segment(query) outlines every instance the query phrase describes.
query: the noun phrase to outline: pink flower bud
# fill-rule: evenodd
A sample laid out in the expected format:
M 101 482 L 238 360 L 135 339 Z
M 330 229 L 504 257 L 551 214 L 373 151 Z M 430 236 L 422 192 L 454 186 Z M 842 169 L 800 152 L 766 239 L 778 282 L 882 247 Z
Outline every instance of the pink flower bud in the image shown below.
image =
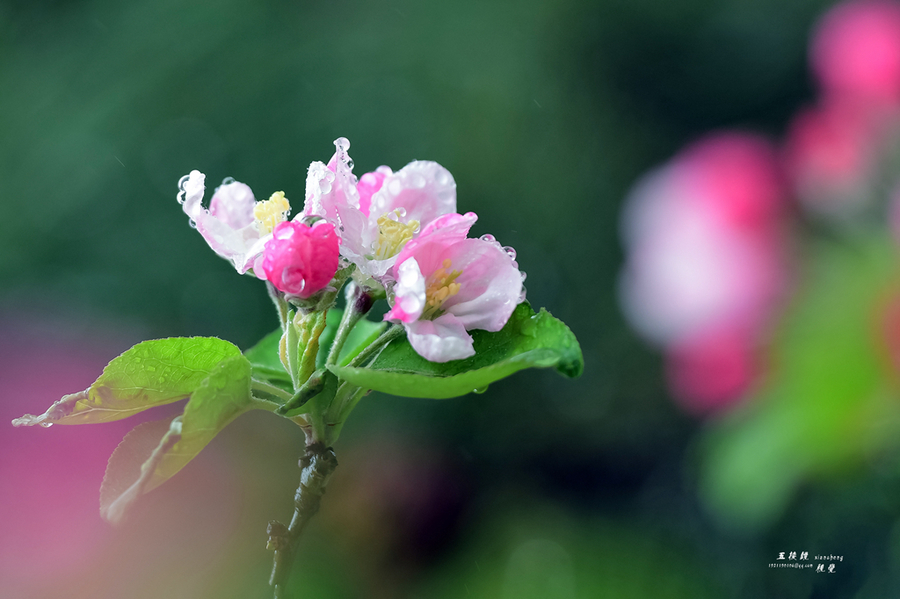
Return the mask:
M 338 268 L 339 258 L 339 238 L 332 224 L 320 221 L 309 227 L 299 222 L 291 221 L 278 224 L 274 229 L 272 239 L 265 244 L 262 266 L 266 279 L 281 291 L 303 298 L 307 298 L 324 288 L 334 276 Z

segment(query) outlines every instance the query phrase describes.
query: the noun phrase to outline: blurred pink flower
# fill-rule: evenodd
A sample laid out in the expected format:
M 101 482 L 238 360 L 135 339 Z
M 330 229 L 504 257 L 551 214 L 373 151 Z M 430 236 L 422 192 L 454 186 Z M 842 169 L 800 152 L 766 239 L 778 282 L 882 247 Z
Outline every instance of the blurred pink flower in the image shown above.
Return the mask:
M 817 26 L 812 39 L 810 53 L 812 68 L 826 94 L 845 94 L 879 104 L 895 105 L 900 103 L 900 4 L 889 0 L 852 0 L 836 5 L 824 15 Z
M 474 329 L 497 331 L 503 328 L 515 308 L 524 298 L 523 278 L 510 249 L 504 248 L 491 237 L 470 240 L 466 235 L 478 217 L 471 212 L 464 215 L 446 214 L 426 225 L 418 238 L 409 242 L 399 253 L 393 272 L 397 281 L 391 298 L 391 309 L 383 319 L 403 322 L 411 346 L 428 361 L 442 362 L 474 356 L 473 339 L 466 331 Z
M 352 173 L 353 163 L 347 152 L 351 144 L 344 137 L 335 141 L 336 151 L 327 166 L 320 162 L 313 162 L 308 171 L 305 214 L 322 216 L 340 228 L 342 240 L 341 255 L 358 266 L 360 280 L 372 283 L 368 278 L 382 279 L 390 269 L 403 246 L 418 235 L 420 225 L 427 223 L 444 214 L 454 213 L 456 209 L 456 185 L 451 173 L 434 161 L 413 161 L 396 173 L 386 166 L 381 166 L 376 171 L 364 174 L 358 182 Z
M 730 132 L 712 135 L 686 148 L 670 162 L 641 180 L 628 198 L 624 215 L 624 235 L 628 256 L 621 282 L 622 306 L 632 325 L 648 339 L 666 349 L 669 359 L 669 378 L 673 393 L 695 412 L 722 405 L 739 396 L 753 378 L 754 371 L 747 348 L 756 345 L 787 287 L 784 187 L 772 145 L 763 138 L 750 134 Z
M 687 148 L 668 165 L 650 174 L 635 187 L 625 206 L 624 225 L 628 258 L 622 281 L 623 305 L 634 326 L 651 340 L 664 346 L 704 329 L 738 321 L 754 325 L 766 320 L 785 284 L 784 244 L 782 228 L 783 192 L 771 146 L 765 140 L 748 134 L 726 133 L 709 137 Z
M 332 224 L 320 220 L 311 226 L 298 222 L 282 222 L 276 226 L 271 237 L 265 245 L 262 263 L 262 269 L 267 280 L 283 292 L 303 298 L 307 298 L 324 288 L 335 275 L 339 264 L 339 239 Z

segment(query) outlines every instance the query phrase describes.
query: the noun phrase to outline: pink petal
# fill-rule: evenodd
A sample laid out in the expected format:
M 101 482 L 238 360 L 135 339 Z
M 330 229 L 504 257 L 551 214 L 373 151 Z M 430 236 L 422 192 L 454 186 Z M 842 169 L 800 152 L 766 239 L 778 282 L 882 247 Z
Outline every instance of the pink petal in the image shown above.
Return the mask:
M 455 214 L 447 214 L 439 217 L 423 227 L 418 237 L 407 243 L 403 250 L 397 255 L 396 264 L 401 264 L 414 255 L 422 273 L 427 277 L 441 266 L 448 248 L 454 244 L 465 239 L 471 226 L 477 221 L 477 214 L 470 212 L 464 215 Z
M 513 259 L 498 243 L 479 239 L 466 239 L 453 245 L 446 255 L 451 261 L 451 269 L 463 271 L 455 281 L 460 284 L 459 293 L 445 301 L 443 308 L 457 317 L 467 330 L 478 329 L 497 331 L 503 328 L 517 305 L 524 300 L 522 275 Z
M 205 189 L 205 175 L 195 170 L 181 184 L 182 190 L 178 195 L 179 202 L 183 203 L 183 210 L 190 218 L 203 238 L 218 255 L 231 261 L 237 270 L 242 274 L 247 270 L 241 266 L 247 261 L 248 251 L 261 236 L 251 221 L 247 225 L 236 227 L 241 222 L 246 221 L 244 214 L 248 200 L 253 201 L 252 191 L 246 185 L 235 182 L 221 186 L 217 191 L 216 212 L 222 219 L 203 207 L 202 202 Z
M 210 202 L 209 214 L 233 229 L 239 229 L 249 225 L 254 222 L 253 212 L 256 202 L 250 187 L 243 183 L 232 181 L 219 186 L 216 190 Z
M 419 320 L 405 325 L 409 342 L 418 354 L 432 362 L 445 362 L 469 357 L 475 354 L 472 337 L 467 333 L 464 325 L 453 315 L 448 312 L 433 321 Z
M 359 194 L 359 209 L 365 216 L 369 217 L 372 196 L 381 189 L 385 179 L 393 173 L 388 166 L 381 166 L 373 172 L 366 173 L 360 177 L 359 183 L 357 185 L 357 190 Z
M 403 222 L 414 220 L 424 224 L 433 220 L 439 216 L 456 211 L 456 184 L 450 172 L 435 161 L 414 161 L 386 178 L 378 192 L 372 196 L 370 216 L 377 217 L 401 208 L 404 212 Z
M 358 210 L 359 204 L 359 195 L 356 188 L 356 180 L 352 173 L 352 162 L 347 151 L 350 146 L 349 141 L 344 138 L 340 138 L 334 141 L 336 151 L 327 166 L 320 162 L 311 163 L 308 172 L 306 186 L 306 197 L 303 214 L 309 216 L 313 215 L 320 216 L 335 224 L 339 224 L 338 209 L 342 206 L 350 206 Z

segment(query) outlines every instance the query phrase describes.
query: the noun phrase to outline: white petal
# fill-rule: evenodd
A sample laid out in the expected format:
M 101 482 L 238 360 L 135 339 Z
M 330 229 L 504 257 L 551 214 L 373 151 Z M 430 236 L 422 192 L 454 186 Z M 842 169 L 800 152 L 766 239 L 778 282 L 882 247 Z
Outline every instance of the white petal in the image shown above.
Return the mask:
M 385 316 L 385 320 L 399 320 L 405 323 L 413 322 L 420 317 L 425 306 L 426 294 L 425 278 L 422 274 L 418 264 L 415 259 L 408 259 L 397 267 L 397 283 L 394 289 L 394 296 L 391 310 Z
M 409 342 L 418 354 L 431 362 L 445 362 L 469 357 L 475 354 L 472 337 L 467 333 L 464 324 L 451 314 L 447 313 L 432 321 L 421 320 L 405 325 Z

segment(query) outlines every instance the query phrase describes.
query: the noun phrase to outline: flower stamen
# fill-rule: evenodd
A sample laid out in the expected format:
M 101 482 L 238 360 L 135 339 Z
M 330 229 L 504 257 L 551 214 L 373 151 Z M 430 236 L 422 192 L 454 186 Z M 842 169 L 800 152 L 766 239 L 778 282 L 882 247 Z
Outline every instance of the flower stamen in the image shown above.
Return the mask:
M 429 277 L 429 281 L 426 287 L 426 305 L 423 311 L 422 318 L 427 319 L 432 319 L 437 316 L 442 312 L 442 307 L 446 300 L 456 295 L 460 290 L 460 284 L 455 282 L 458 277 L 462 274 L 462 270 L 453 270 L 448 273 L 452 263 L 450 259 L 445 259 L 442 264 L 442 267 L 438 269 Z
M 412 239 L 419 227 L 419 221 L 412 220 L 405 224 L 396 219 L 401 216 L 399 209 L 383 215 L 377 219 L 378 235 L 374 255 L 374 259 L 381 260 L 390 258 L 398 254 L 405 244 Z
M 254 207 L 253 214 L 257 224 L 260 233 L 265 234 L 271 233 L 278 224 L 287 220 L 287 216 L 291 209 L 289 202 L 285 196 L 284 192 L 280 191 L 272 194 L 269 199 L 258 203 Z

